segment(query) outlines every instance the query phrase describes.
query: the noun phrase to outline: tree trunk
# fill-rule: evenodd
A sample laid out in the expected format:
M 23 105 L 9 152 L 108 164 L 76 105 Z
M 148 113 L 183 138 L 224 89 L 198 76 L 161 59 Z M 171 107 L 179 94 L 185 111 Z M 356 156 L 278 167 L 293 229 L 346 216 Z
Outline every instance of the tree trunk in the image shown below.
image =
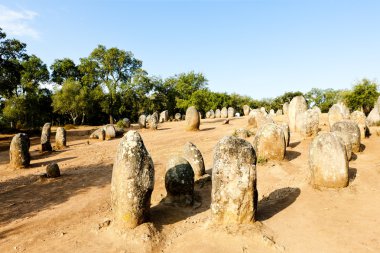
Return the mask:
M 114 124 L 113 120 L 113 116 L 110 114 L 109 113 L 109 118 L 110 124 Z
M 84 114 L 83 112 L 82 117 L 81 125 L 83 125 L 85 120 L 85 112 Z

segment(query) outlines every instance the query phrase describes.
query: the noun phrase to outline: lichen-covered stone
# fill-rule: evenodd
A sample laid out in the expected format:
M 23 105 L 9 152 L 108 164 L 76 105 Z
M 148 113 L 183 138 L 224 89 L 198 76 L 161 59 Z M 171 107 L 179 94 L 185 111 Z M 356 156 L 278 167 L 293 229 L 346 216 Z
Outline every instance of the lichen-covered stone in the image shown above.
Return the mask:
M 309 166 L 311 178 L 310 184 L 316 187 L 337 188 L 346 187 L 348 184 L 348 163 L 346 150 L 342 142 L 336 136 L 331 133 L 324 133 L 317 136 L 310 145 L 309 152 Z
M 248 125 L 251 127 L 255 128 L 259 128 L 264 125 L 270 123 L 274 123 L 273 119 L 269 117 L 267 117 L 267 115 L 260 110 L 256 110 L 256 109 L 250 112 L 248 120 Z
M 152 130 L 157 130 L 159 121 L 159 116 L 157 112 L 154 112 L 151 116 L 148 122 L 149 128 Z
M 215 113 L 212 109 L 208 112 L 210 113 L 210 117 L 208 118 L 213 119 L 215 118 Z
M 330 129 L 335 123 L 340 121 L 349 119 L 350 117 L 349 109 L 342 103 L 339 103 L 335 104 L 329 109 L 328 116 L 329 123 Z
M 355 152 L 360 152 L 361 139 L 360 130 L 358 126 L 355 122 L 349 121 L 339 121 L 341 122 L 337 122 L 332 126 L 331 131 L 333 132 L 337 131 L 344 132 L 348 133 L 350 137 L 350 141 L 352 145 L 352 151 Z
M 239 128 L 234 131 L 234 136 L 238 137 L 239 138 L 245 139 L 249 137 L 249 133 L 250 134 L 248 130 L 244 128 Z
M 235 224 L 250 223 L 255 221 L 258 195 L 256 187 L 256 154 L 251 144 L 245 140 L 231 136 L 228 136 L 221 139 L 215 146 L 213 160 L 214 164 L 212 174 L 212 193 L 211 208 L 212 220 L 214 223 L 229 224 Z
M 52 148 L 50 140 L 51 130 L 51 123 L 45 123 L 42 129 L 41 138 L 41 149 L 39 149 L 43 152 L 44 151 L 52 151 Z
M 62 127 L 58 127 L 56 131 L 55 140 L 55 148 L 58 149 L 64 149 L 66 146 L 66 130 Z
M 114 125 L 109 124 L 105 126 L 104 127 L 105 135 L 105 139 L 108 140 L 110 140 L 116 137 L 116 130 L 114 126 Z
M 262 126 L 258 131 L 255 136 L 253 140 L 253 146 L 255 150 L 256 154 L 259 159 L 272 160 L 283 160 L 285 155 L 286 147 L 285 138 L 284 133 L 282 127 L 279 126 L 273 123 L 269 123 Z
M 193 203 L 194 191 L 194 172 L 189 162 L 185 158 L 177 156 L 175 156 L 168 160 L 167 168 L 165 176 L 165 186 L 167 193 L 166 200 L 165 198 L 166 203 L 175 203 L 187 205 L 191 205 Z
M 146 128 L 146 124 L 147 120 L 145 115 L 141 115 L 138 120 L 139 127 L 142 128 Z
M 225 107 L 224 106 L 221 110 L 221 118 L 228 118 L 228 109 Z
M 244 116 L 248 116 L 250 112 L 250 107 L 248 105 L 244 105 L 243 108 L 243 110 Z
M 176 121 L 180 121 L 181 119 L 181 113 L 176 113 L 175 115 L 175 119 Z
M 195 107 L 193 106 L 192 106 L 188 108 L 186 112 L 186 130 L 191 131 L 195 131 L 199 130 L 200 122 L 200 118 L 199 113 Z
M 286 101 L 283 105 L 283 113 L 284 115 L 288 115 L 289 103 L 287 102 Z
M 53 163 L 49 164 L 46 168 L 46 176 L 49 178 L 54 178 L 59 177 L 61 176 L 59 167 L 57 163 Z
M 317 111 L 319 115 L 322 113 L 320 108 L 317 106 L 313 106 L 313 108 L 312 109 L 316 111 L 316 113 Z
M 220 109 L 216 109 L 215 112 L 215 118 L 221 118 L 221 110 Z
M 205 169 L 204 160 L 202 155 L 199 149 L 193 143 L 189 142 L 185 143 L 185 144 L 183 148 L 183 156 L 190 164 L 194 172 L 194 175 L 196 179 L 200 178 L 201 177 L 205 174 Z
M 380 112 L 377 106 L 375 106 L 368 115 L 367 118 L 366 123 L 367 121 L 368 126 L 373 126 L 380 125 Z
M 282 128 L 284 135 L 286 147 L 288 147 L 290 143 L 290 132 L 289 125 L 287 123 L 283 123 L 279 125 Z
M 302 136 L 307 137 L 316 136 L 319 130 L 319 114 L 316 110 L 310 109 L 308 109 L 308 110 L 302 113 L 298 113 L 296 116 L 296 131 L 300 133 L 301 133 Z
M 277 117 L 278 116 L 283 115 L 283 111 L 280 109 L 279 108 L 276 112 Z
M 146 221 L 149 217 L 151 196 L 154 185 L 154 167 L 152 159 L 145 147 L 142 139 L 138 132 L 134 131 L 129 131 L 121 140 L 117 150 L 116 158 L 113 167 L 111 186 L 111 203 L 116 225 L 121 229 L 130 228 L 134 228 Z
M 232 118 L 235 117 L 235 109 L 233 107 L 229 107 L 227 112 L 228 116 L 228 118 Z
M 130 128 L 131 123 L 129 119 L 127 118 L 123 118 L 122 123 L 123 121 L 123 127 L 128 128 Z
M 302 96 L 295 96 L 291 101 L 289 105 L 288 110 L 289 127 L 291 132 L 296 132 L 296 121 L 297 115 L 306 111 L 307 109 L 307 104 L 305 98 Z
M 369 129 L 366 122 L 366 117 L 364 113 L 360 111 L 356 111 L 352 112 L 350 117 L 352 121 L 354 121 L 358 126 L 360 130 L 361 138 L 362 139 L 364 139 L 366 137 L 366 133 L 369 132 Z
M 169 119 L 169 114 L 168 110 L 164 110 L 166 111 L 161 112 L 159 118 L 159 123 L 167 122 Z
M 352 145 L 350 139 L 350 134 L 349 134 L 345 132 L 336 131 L 331 133 L 338 138 L 345 147 L 346 150 L 347 160 L 350 161 L 352 157 Z
M 30 152 L 29 154 L 30 141 L 28 135 L 24 133 L 17 133 L 12 139 L 10 146 L 9 154 L 10 158 L 10 166 L 17 169 L 20 168 L 25 168 L 29 166 L 30 164 Z
M 102 128 L 104 127 L 100 128 L 94 131 L 89 137 L 91 139 L 98 139 L 103 141 L 104 139 L 105 141 L 105 135 L 106 137 L 105 130 Z

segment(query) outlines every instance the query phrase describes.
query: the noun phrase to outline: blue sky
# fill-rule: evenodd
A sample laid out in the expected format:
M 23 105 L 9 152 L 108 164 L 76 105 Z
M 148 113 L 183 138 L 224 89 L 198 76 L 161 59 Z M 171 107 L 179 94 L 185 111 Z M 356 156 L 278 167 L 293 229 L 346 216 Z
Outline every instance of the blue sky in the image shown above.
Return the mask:
M 214 91 L 237 93 L 255 98 L 274 97 L 282 94 L 286 91 L 309 91 L 312 87 L 341 89 L 351 88 L 354 83 L 364 77 L 375 80 L 380 77 L 380 0 L 254 0 L 250 1 L 186 0 L 169 1 L 75 0 L 56 1 L 40 0 L 9 1 L 0 0 L 0 25 L 10 37 L 15 37 L 27 43 L 28 52 L 36 54 L 49 66 L 56 58 L 69 57 L 78 63 L 80 57 L 86 57 L 99 43 L 109 47 L 117 47 L 134 53 L 135 57 L 143 61 L 143 66 L 150 74 L 164 78 L 183 72 L 194 71 L 204 73 L 209 81 L 209 88 Z

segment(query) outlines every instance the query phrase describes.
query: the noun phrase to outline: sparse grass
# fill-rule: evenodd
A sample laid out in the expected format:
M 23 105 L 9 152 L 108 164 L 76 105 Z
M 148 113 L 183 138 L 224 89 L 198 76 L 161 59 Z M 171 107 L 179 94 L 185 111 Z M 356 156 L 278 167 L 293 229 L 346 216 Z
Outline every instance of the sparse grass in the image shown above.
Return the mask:
M 257 163 L 262 165 L 267 163 L 269 161 L 265 158 L 260 156 L 257 158 Z

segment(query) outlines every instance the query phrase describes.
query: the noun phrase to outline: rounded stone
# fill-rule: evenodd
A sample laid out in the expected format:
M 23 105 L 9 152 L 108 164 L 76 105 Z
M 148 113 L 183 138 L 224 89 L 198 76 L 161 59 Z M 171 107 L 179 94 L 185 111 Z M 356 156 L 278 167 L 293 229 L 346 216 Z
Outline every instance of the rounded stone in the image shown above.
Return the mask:
M 130 120 L 127 118 L 123 118 L 122 123 L 123 121 L 123 125 L 125 128 L 129 128 L 131 124 Z
M 52 151 L 52 148 L 50 140 L 51 130 L 51 123 L 45 123 L 42 129 L 41 138 L 41 151 Z
M 59 167 L 57 163 L 53 163 L 49 164 L 46 168 L 46 176 L 49 178 L 54 178 L 59 177 L 61 176 Z
M 221 110 L 221 118 L 228 118 L 228 109 L 225 107 L 224 106 Z
M 161 112 L 159 118 L 159 123 L 167 122 L 169 119 L 169 114 L 168 110 L 164 110 L 166 111 Z
M 202 155 L 199 149 L 193 143 L 189 142 L 186 142 L 183 148 L 183 155 L 185 159 L 189 162 L 194 172 L 195 178 L 197 179 L 201 177 L 205 174 L 205 169 L 204 160 Z
M 264 125 L 270 123 L 274 123 L 273 119 L 269 117 L 267 117 L 267 115 L 260 110 L 255 109 L 250 112 L 248 120 L 248 125 L 251 127 L 255 128 L 259 128 Z
M 227 111 L 228 118 L 233 118 L 235 115 L 235 109 L 233 107 L 229 107 Z
M 279 125 L 282 128 L 284 135 L 286 147 L 288 147 L 290 143 L 290 132 L 289 125 L 287 123 L 283 123 Z
M 215 113 L 212 109 L 209 111 L 210 115 L 210 119 L 214 119 L 215 117 Z
M 342 103 L 339 103 L 335 104 L 329 109 L 328 116 L 329 123 L 330 129 L 335 123 L 340 121 L 349 119 L 350 117 L 349 109 Z
M 199 113 L 195 107 L 193 105 L 186 110 L 186 130 L 191 131 L 195 131 L 199 130 L 200 122 L 200 118 Z
M 103 128 L 105 132 L 105 138 L 106 140 L 110 140 L 116 137 L 116 130 L 114 126 L 110 124 L 107 125 L 103 127 L 105 128 Z
M 56 131 L 55 140 L 55 148 L 58 149 L 64 149 L 66 146 L 66 130 L 62 127 L 58 127 Z
M 29 154 L 30 141 L 28 135 L 24 133 L 17 133 L 12 139 L 10 146 L 9 152 L 10 162 L 10 166 L 17 169 L 20 168 L 25 168 L 29 166 L 30 164 L 30 152 Z
M 360 111 L 355 111 L 351 113 L 350 119 L 356 123 L 357 123 L 358 126 L 360 130 L 361 138 L 362 139 L 364 139 L 366 137 L 366 133 L 370 130 L 369 129 L 366 122 L 366 117 L 364 113 Z
M 358 126 L 355 122 L 349 121 L 339 121 L 341 122 L 337 122 L 332 126 L 331 131 L 333 132 L 338 131 L 348 133 L 350 137 L 350 141 L 352 146 L 352 151 L 355 152 L 360 152 L 361 139 L 360 130 Z
M 150 129 L 153 130 L 157 130 L 159 121 L 159 116 L 157 112 L 154 112 L 149 119 L 148 124 Z
M 311 178 L 310 184 L 317 188 L 323 187 L 330 188 L 340 188 L 348 186 L 348 161 L 345 147 L 341 141 L 333 133 L 323 133 L 314 138 L 309 148 L 309 167 Z
M 205 117 L 206 115 L 206 119 L 209 119 L 211 114 L 209 110 L 208 113 L 207 111 Z
M 244 116 L 248 116 L 250 112 L 250 107 L 248 105 L 244 105 L 243 108 L 243 110 Z
M 289 103 L 287 102 L 286 101 L 283 105 L 283 113 L 284 115 L 288 115 Z
M 147 120 L 145 115 L 141 115 L 138 120 L 139 127 L 142 128 L 146 128 L 146 122 Z
M 276 112 L 277 117 L 278 116 L 283 115 L 283 111 L 280 109 L 279 108 Z
M 137 131 L 130 131 L 124 135 L 119 144 L 116 154 L 116 158 L 113 167 L 111 185 L 111 205 L 117 227 L 121 229 L 130 228 L 134 228 L 149 219 L 151 196 L 154 185 L 154 165 L 151 157 L 146 149 L 142 139 Z
M 380 125 L 380 112 L 377 106 L 375 106 L 368 115 L 367 118 L 366 123 L 367 121 L 368 126 L 375 126 Z
M 215 112 L 215 118 L 221 118 L 221 110 L 220 109 L 216 109 Z
M 175 120 L 177 121 L 181 121 L 181 113 L 176 113 L 175 116 Z
M 296 119 L 297 115 L 306 111 L 307 109 L 307 104 L 305 98 L 302 96 L 295 96 L 291 101 L 288 108 L 288 114 L 290 131 L 295 132 L 296 130 Z
M 256 154 L 251 144 L 245 140 L 231 136 L 226 136 L 219 141 L 214 148 L 212 178 L 211 209 L 212 220 L 214 223 L 231 224 L 235 224 L 250 223 L 255 221 L 257 206 L 258 195 L 256 187 Z
M 189 162 L 183 157 L 176 156 L 169 159 L 165 176 L 165 186 L 167 193 L 166 202 L 173 203 L 180 203 L 190 205 L 193 203 L 194 185 L 194 172 Z
M 255 136 L 253 140 L 253 146 L 257 155 L 258 159 L 273 160 L 283 160 L 285 155 L 286 147 L 285 138 L 283 130 L 281 127 L 273 123 L 269 123 L 262 126 L 258 131 Z
M 352 157 L 352 145 L 350 139 L 350 135 L 348 133 L 336 131 L 331 133 L 338 138 L 345 147 L 346 150 L 347 160 L 350 161 Z
M 296 131 L 300 133 L 301 133 L 302 136 L 307 137 L 316 136 L 319 130 L 319 113 L 316 111 L 312 109 L 308 109 L 308 110 L 302 113 L 298 113 L 296 116 Z

